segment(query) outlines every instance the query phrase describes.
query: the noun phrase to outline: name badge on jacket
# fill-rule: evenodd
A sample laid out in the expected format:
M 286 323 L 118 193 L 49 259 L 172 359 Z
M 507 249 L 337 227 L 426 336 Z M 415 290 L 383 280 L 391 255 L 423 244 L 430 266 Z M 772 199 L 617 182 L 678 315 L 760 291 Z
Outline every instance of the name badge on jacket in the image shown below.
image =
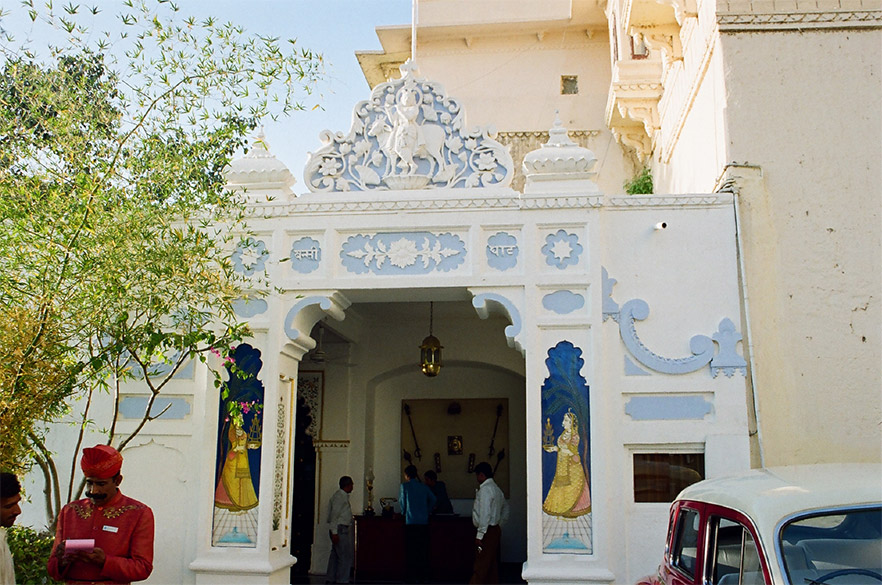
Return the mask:
M 119 529 L 117 529 L 119 528 L 114 526 L 104 525 L 103 528 L 104 531 L 113 533 L 117 533 Z

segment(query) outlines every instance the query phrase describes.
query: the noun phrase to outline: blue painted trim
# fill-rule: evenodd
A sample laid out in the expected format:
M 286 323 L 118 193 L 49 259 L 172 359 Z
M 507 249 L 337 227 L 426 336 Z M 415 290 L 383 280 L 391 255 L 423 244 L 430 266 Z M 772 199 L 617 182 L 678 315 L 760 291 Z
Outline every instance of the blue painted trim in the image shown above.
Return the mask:
M 624 372 L 625 376 L 649 376 L 652 374 L 638 367 L 627 355 L 623 356 L 624 360 Z
M 574 293 L 568 290 L 558 290 L 553 293 L 547 294 L 542 298 L 542 304 L 544 308 L 559 314 L 567 314 L 578 310 L 585 306 L 585 299 L 582 295 Z
M 520 344 L 516 340 L 517 336 L 521 333 L 522 325 L 521 318 L 518 310 L 512 301 L 501 295 L 496 293 L 482 293 L 475 296 L 472 300 L 472 304 L 482 319 L 486 319 L 489 314 L 487 303 L 496 303 L 502 307 L 510 320 L 511 324 L 505 327 L 504 333 L 507 339 L 509 347 L 516 347 L 520 348 Z
M 317 296 L 303 298 L 293 306 L 286 315 L 284 322 L 284 329 L 286 334 L 289 339 L 294 340 L 301 336 L 301 332 L 292 326 L 296 316 L 301 310 L 310 305 L 319 305 L 322 310 L 326 311 L 332 308 L 332 302 L 330 298 Z
M 614 279 L 609 277 L 606 268 L 602 266 L 602 320 L 605 322 L 608 318 L 612 317 L 614 321 L 618 322 L 619 318 L 620 306 L 612 299 L 612 292 L 614 285 L 618 282 Z
M 717 332 L 713 334 L 712 339 L 718 343 L 720 350 L 716 357 L 712 360 L 710 366 L 714 378 L 722 371 L 728 377 L 732 377 L 736 370 L 740 370 L 742 374 L 746 377 L 746 361 L 736 353 L 736 344 L 742 340 L 741 334 L 736 331 L 734 323 L 729 318 L 724 318 L 720 323 Z
M 241 298 L 232 302 L 233 311 L 239 316 L 249 318 L 263 313 L 267 311 L 268 305 L 266 301 L 262 299 L 255 299 Z
M 649 314 L 649 305 L 641 299 L 633 299 L 622 305 L 619 323 L 620 334 L 624 343 L 633 357 L 646 367 L 659 372 L 670 374 L 683 374 L 695 371 L 709 363 L 714 356 L 714 344 L 712 339 L 702 335 L 693 336 L 690 341 L 690 350 L 693 355 L 689 357 L 679 358 L 667 358 L 654 353 L 642 343 L 636 331 L 635 320 L 645 320 Z
M 701 396 L 634 396 L 625 404 L 625 413 L 635 420 L 701 420 L 713 411 L 713 404 Z
M 186 418 L 191 412 L 191 405 L 185 398 L 177 398 L 157 397 L 151 408 L 150 415 L 155 417 L 167 407 L 169 409 L 157 418 L 159 419 L 166 420 L 178 420 Z M 130 419 L 142 419 L 148 402 L 148 397 L 127 396 L 120 399 L 119 411 L 123 418 Z

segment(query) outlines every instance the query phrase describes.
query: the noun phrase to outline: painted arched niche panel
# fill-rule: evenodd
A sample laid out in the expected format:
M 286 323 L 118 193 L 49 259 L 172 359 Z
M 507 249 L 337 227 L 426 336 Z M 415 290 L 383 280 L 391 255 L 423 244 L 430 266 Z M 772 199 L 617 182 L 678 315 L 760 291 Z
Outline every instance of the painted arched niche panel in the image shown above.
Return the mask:
M 591 554 L 593 550 L 592 540 L 589 385 L 581 373 L 584 362 L 581 349 L 568 341 L 562 341 L 549 350 L 545 362 L 549 373 L 541 388 L 543 437 L 542 446 L 542 492 L 543 552 L 558 554 Z
M 257 543 L 258 526 L 257 513 L 260 489 L 259 485 L 262 435 L 262 416 L 264 400 L 264 387 L 258 376 L 261 368 L 260 351 L 247 344 L 242 344 L 235 348 L 227 359 L 225 375 L 227 379 L 221 389 L 218 414 L 218 428 L 212 540 L 212 546 L 225 547 L 255 547 Z

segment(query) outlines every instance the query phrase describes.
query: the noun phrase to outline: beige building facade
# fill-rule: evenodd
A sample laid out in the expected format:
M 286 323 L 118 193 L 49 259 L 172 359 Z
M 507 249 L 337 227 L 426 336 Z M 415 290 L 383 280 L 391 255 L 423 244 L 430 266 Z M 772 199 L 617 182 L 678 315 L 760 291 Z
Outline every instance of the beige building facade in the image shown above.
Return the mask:
M 753 397 L 745 406 L 752 418 L 752 465 L 834 461 L 879 461 L 882 457 L 882 302 L 882 169 L 882 3 L 875 0 L 792 2 L 681 0 L 619 0 L 605 3 L 577 0 L 542 2 L 425 0 L 419 4 L 416 51 L 422 72 L 459 95 L 474 123 L 494 124 L 517 158 L 520 143 L 538 135 L 553 109 L 599 158 L 597 182 L 603 192 L 615 193 L 644 166 L 652 171 L 655 193 L 734 192 L 737 200 L 741 281 Z M 357 55 L 371 86 L 392 76 L 412 49 L 409 27 L 381 27 L 376 30 L 384 50 Z

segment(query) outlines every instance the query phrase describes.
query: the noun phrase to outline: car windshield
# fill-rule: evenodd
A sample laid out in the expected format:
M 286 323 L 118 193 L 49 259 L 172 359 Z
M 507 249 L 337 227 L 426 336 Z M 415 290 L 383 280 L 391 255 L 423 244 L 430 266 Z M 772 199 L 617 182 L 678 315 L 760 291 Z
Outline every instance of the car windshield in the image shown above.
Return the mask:
M 843 585 L 882 584 L 882 507 L 838 510 L 800 516 L 786 523 L 780 531 L 780 547 L 787 577 L 792 585 Z

